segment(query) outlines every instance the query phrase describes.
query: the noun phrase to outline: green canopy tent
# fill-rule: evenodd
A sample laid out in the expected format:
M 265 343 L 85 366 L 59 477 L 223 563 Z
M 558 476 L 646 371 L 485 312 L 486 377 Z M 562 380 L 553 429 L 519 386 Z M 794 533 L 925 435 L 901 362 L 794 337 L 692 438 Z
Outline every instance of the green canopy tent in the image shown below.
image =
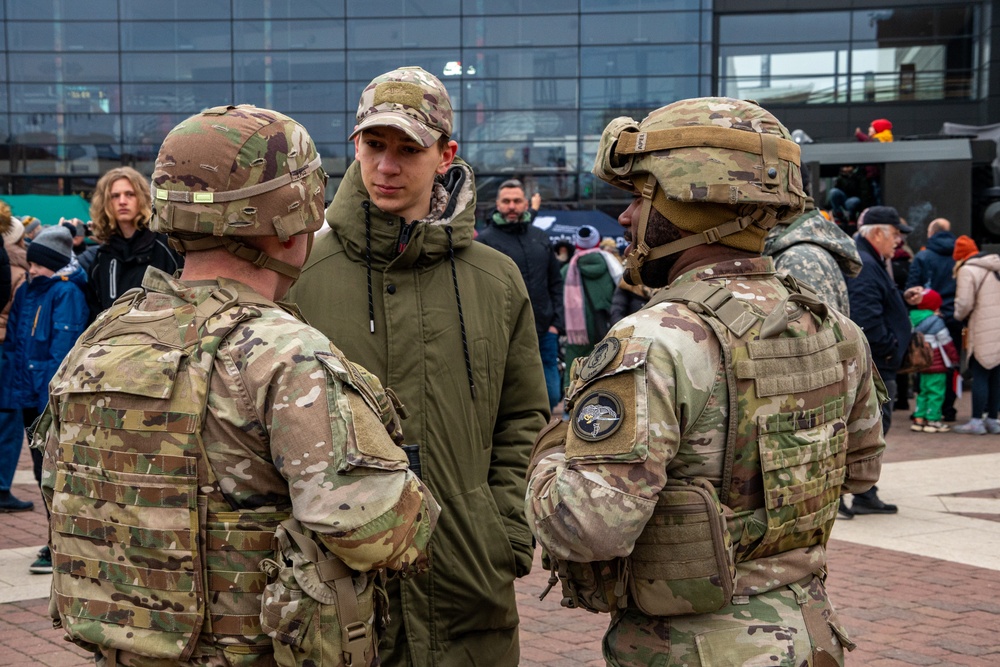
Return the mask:
M 68 219 L 75 218 L 85 221 L 90 220 L 89 202 L 78 195 L 0 195 L 0 200 L 4 201 L 11 207 L 13 214 L 19 218 L 28 215 L 38 218 L 43 225 L 54 225 L 59 223 L 61 216 Z

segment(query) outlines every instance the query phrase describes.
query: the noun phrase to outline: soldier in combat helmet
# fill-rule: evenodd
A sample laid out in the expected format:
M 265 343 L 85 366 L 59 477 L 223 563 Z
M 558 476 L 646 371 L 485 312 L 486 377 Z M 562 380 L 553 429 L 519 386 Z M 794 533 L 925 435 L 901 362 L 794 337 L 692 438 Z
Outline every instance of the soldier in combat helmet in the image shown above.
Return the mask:
M 326 177 L 314 143 L 302 125 L 277 112 L 245 105 L 211 108 L 179 124 L 164 139 L 153 176 L 154 229 L 166 233 L 188 258 L 179 280 L 150 267 L 140 288 L 124 294 L 81 336 L 52 381 L 50 405 L 34 432 L 33 446 L 45 448 L 43 494 L 52 513 L 53 617 L 72 641 L 97 653 L 100 665 L 165 666 L 377 665 L 376 643 L 385 618 L 380 570 L 419 571 L 426 567 L 426 546 L 440 510 L 424 485 L 407 467 L 393 395 L 365 370 L 347 360 L 329 339 L 277 303 L 296 279 L 323 218 Z
M 824 591 L 826 548 L 841 493 L 866 490 L 878 479 L 883 448 L 879 406 L 884 394 L 861 329 L 794 279 L 775 273 L 772 259 L 760 255 L 769 227 L 800 214 L 804 202 L 798 148 L 783 125 L 755 103 L 724 98 L 682 100 L 652 112 L 641 122 L 619 117 L 604 130 L 594 169 L 595 175 L 637 196 L 619 219 L 628 239 L 627 280 L 661 288 L 647 307 L 617 323 L 590 356 L 576 361 L 568 397 L 571 418 L 565 428 L 554 422 L 537 439 L 529 469 L 527 516 L 564 593 L 563 604 L 612 614 L 603 645 L 608 665 L 744 665 L 762 659 L 771 664 L 826 667 L 843 664 L 844 649 L 854 648 Z

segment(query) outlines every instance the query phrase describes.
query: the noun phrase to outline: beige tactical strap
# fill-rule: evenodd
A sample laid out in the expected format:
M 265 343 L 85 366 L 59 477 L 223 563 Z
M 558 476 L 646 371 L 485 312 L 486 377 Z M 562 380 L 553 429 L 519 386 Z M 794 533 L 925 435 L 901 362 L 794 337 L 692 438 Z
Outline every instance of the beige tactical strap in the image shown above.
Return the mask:
M 697 126 L 665 129 L 646 132 L 624 132 L 619 135 L 615 150 L 616 155 L 632 155 L 679 148 L 700 147 L 709 147 L 738 150 L 763 156 L 766 166 L 777 158 L 799 163 L 801 151 L 799 144 L 776 135 L 721 127 Z
M 171 236 L 171 246 L 180 246 L 183 252 L 187 252 L 205 250 L 217 247 L 223 247 L 233 255 L 250 262 L 256 266 L 274 271 L 296 280 L 301 273 L 301 269 L 282 261 L 273 258 L 262 251 L 245 244 L 232 237 L 202 236 L 190 239 Z
M 247 199 L 276 189 L 302 179 L 317 169 L 321 167 L 321 158 L 318 154 L 313 160 L 300 169 L 284 174 L 280 177 L 244 188 L 230 191 L 212 192 L 176 191 L 157 188 L 155 184 L 150 185 L 154 199 L 161 201 L 168 201 L 184 203 L 203 204 L 222 203 Z
M 766 228 L 768 224 L 768 219 L 774 215 L 768 208 L 758 207 L 751 214 L 740 216 L 733 220 L 709 229 L 655 248 L 644 253 L 644 261 L 650 261 L 681 252 L 699 245 L 716 243 L 723 237 L 741 232 L 755 222 Z M 642 224 L 643 235 L 646 224 Z M 648 220 L 648 216 L 643 220 Z
M 657 184 L 656 180 L 650 175 L 646 179 L 641 192 L 643 200 L 640 211 L 637 230 L 632 233 L 635 245 L 632 251 L 626 257 L 626 268 L 631 282 L 636 285 L 642 284 L 639 270 L 648 257 L 650 250 L 645 238 L 650 213 Z
M 299 548 L 303 555 L 316 566 L 321 581 L 333 587 L 337 600 L 337 616 L 341 625 L 343 658 L 346 667 L 367 664 L 367 650 L 369 646 L 367 629 L 369 625 L 361 619 L 353 581 L 354 572 L 341 560 L 332 554 L 325 556 L 316 542 L 301 532 L 301 524 L 293 517 L 281 523 L 283 527 Z
M 670 287 L 659 292 L 651 299 L 646 307 L 666 301 L 686 303 L 695 313 L 706 313 L 720 321 L 737 336 L 742 336 L 759 320 L 758 316 L 749 310 L 725 287 L 700 281 L 695 281 Z

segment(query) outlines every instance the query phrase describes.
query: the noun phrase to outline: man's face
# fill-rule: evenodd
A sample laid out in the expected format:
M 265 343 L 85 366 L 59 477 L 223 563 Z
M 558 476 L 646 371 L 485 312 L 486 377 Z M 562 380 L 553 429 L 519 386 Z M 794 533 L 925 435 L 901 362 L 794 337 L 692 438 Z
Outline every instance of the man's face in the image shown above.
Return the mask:
M 634 247 L 635 238 L 634 240 L 635 226 L 638 226 L 642 198 L 637 196 L 628 207 L 619 215 L 618 220 L 619 224 L 624 228 L 623 236 L 629 243 L 624 254 L 628 255 Z
M 447 173 L 457 151 L 457 143 L 451 140 L 442 152 L 438 143 L 428 148 L 423 147 L 398 128 L 383 126 L 366 129 L 355 138 L 356 158 L 360 162 L 363 182 L 373 203 L 384 212 L 402 217 L 408 222 L 421 219 L 428 214 L 435 175 Z
M 126 178 L 121 178 L 112 183 L 108 198 L 111 200 L 115 218 L 120 223 L 130 223 L 134 221 L 138 215 L 139 211 L 139 204 L 137 194 L 130 181 Z
M 882 225 L 869 237 L 869 241 L 876 250 L 883 258 L 888 259 L 893 257 L 897 246 L 902 239 L 902 236 L 897 228 L 887 225 Z
M 500 189 L 496 202 L 496 207 L 498 211 L 507 221 L 512 223 L 520 221 L 528 206 L 528 202 L 525 196 L 523 189 L 514 187 Z

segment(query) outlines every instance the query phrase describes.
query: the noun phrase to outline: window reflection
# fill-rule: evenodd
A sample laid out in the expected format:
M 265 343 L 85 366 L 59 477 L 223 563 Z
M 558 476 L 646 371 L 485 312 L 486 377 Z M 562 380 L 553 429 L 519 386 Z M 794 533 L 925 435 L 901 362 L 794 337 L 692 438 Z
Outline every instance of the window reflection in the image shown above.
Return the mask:
M 720 75 L 718 87 L 720 94 L 752 98 L 761 102 L 806 103 L 881 102 L 919 100 L 974 99 L 980 95 L 974 76 L 978 47 L 977 12 L 973 7 L 950 7 L 756 15 L 723 16 L 720 20 Z M 825 50 L 815 40 L 818 25 L 824 40 L 848 33 L 840 42 L 829 42 Z M 774 34 L 782 34 L 782 44 L 767 44 Z M 810 43 L 796 46 L 795 41 Z

